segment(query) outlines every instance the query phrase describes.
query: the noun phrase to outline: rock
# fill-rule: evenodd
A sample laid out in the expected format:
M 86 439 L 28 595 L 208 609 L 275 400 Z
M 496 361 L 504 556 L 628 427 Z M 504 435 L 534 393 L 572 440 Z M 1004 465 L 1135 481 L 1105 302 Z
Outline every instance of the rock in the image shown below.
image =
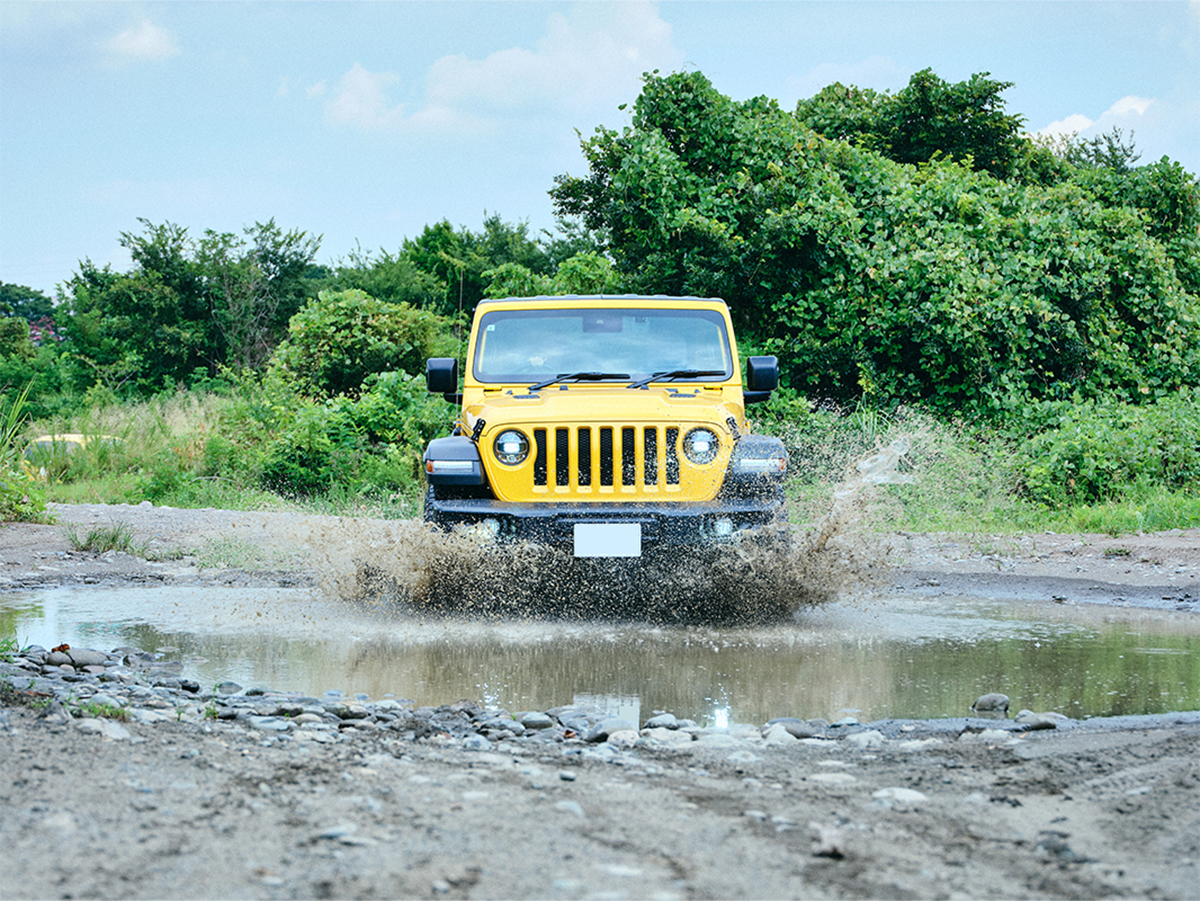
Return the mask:
M 602 742 L 607 740 L 610 734 L 621 731 L 637 731 L 636 725 L 624 719 L 618 718 L 606 718 L 598 723 L 583 735 L 584 740 L 590 743 Z
M 131 733 L 118 723 L 107 719 L 89 718 L 83 718 L 76 721 L 76 728 L 81 732 L 88 734 L 98 734 L 107 739 L 116 741 L 127 740 L 132 737 Z
M 260 716 L 252 715 L 248 717 L 249 726 L 254 729 L 262 731 L 284 732 L 288 731 L 291 727 L 290 723 L 286 720 L 278 717 L 270 716 Z
M 577 777 L 576 771 L 564 769 L 559 772 L 559 777 L 561 781 L 571 782 L 576 781 Z
M 664 713 L 652 717 L 645 722 L 643 729 L 664 729 L 677 730 L 679 727 L 679 722 L 675 715 L 668 713 Z
M 871 796 L 889 806 L 912 808 L 928 800 L 927 796 L 921 792 L 913 789 L 902 787 L 890 787 L 875 791 Z
M 639 734 L 636 730 L 631 729 L 627 730 L 619 730 L 609 733 L 607 740 L 607 744 L 615 748 L 622 749 L 628 749 L 633 747 L 639 739 Z
M 831 724 L 831 727 L 842 727 L 855 726 L 860 724 L 856 718 L 852 716 L 848 716 Z
M 578 802 L 569 800 L 564 800 L 556 803 L 555 808 L 560 811 L 582 818 L 586 817 L 582 807 Z
M 847 736 L 844 740 L 845 743 L 860 750 L 877 749 L 883 747 L 885 743 L 885 739 L 882 733 L 876 730 L 870 730 L 862 732 L 856 733 Z
M 218 694 L 225 695 L 234 695 L 244 690 L 238 683 L 231 681 L 222 681 L 215 686 L 215 690 Z
M 64 665 L 73 665 L 72 659 L 64 652 L 60 651 L 52 651 L 47 653 L 43 661 L 44 666 L 51 667 L 60 667 Z
M 472 751 L 486 751 L 491 749 L 492 743 L 484 736 L 477 734 L 472 734 L 464 738 L 462 742 L 464 749 Z
M 539 712 L 529 712 L 519 714 L 516 719 L 526 730 L 541 730 L 550 728 L 554 726 L 554 721 L 550 716 L 545 713 Z
M 992 719 L 1006 719 L 1010 701 L 1009 697 L 1000 693 L 988 693 L 977 698 L 970 708 L 977 717 Z
M 694 739 L 694 735 L 685 731 L 663 727 L 655 727 L 642 730 L 641 734 L 642 738 L 666 744 L 677 745 L 690 744 Z
M 811 847 L 813 856 L 828 857 L 834 859 L 842 859 L 845 855 L 845 843 L 840 829 L 835 825 L 828 825 L 813 821 L 808 825 L 815 835 Z
M 1036 713 L 1030 710 L 1022 709 L 1015 718 L 1016 723 L 1031 731 L 1038 730 L 1054 729 L 1058 728 L 1060 721 L 1066 721 L 1068 718 L 1060 714 L 1048 713 Z
M 104 666 L 108 661 L 108 655 L 99 651 L 88 649 L 81 649 L 71 648 L 65 652 L 71 663 L 76 667 L 99 666 Z
M 776 723 L 767 727 L 763 737 L 769 746 L 785 746 L 797 744 L 798 739 L 783 723 Z
M 763 733 L 765 738 L 770 727 L 781 726 L 792 736 L 798 739 L 814 737 L 821 735 L 826 724 L 818 725 L 808 721 L 792 717 L 771 719 L 765 726 Z
M 960 737 L 959 741 L 1000 742 L 1008 742 L 1013 740 L 1012 734 L 1006 730 L 994 729 L 986 729 L 976 733 L 964 732 Z

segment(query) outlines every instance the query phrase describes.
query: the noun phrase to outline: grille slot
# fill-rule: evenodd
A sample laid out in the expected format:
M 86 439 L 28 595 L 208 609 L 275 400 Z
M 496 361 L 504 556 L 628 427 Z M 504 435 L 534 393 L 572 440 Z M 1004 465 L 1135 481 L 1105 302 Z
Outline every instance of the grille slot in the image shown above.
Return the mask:
M 569 442 L 570 430 L 566 428 L 556 428 L 555 457 L 555 481 L 557 486 L 566 486 L 570 484 L 570 465 Z

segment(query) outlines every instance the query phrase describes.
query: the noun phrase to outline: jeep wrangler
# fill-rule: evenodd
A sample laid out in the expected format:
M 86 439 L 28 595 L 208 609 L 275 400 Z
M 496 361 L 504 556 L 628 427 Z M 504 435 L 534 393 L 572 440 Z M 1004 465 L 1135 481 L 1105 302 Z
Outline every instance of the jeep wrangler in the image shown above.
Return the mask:
M 460 390 L 457 358 L 428 359 L 427 388 L 462 407 L 451 435 L 431 441 L 424 455 L 426 521 L 445 531 L 464 528 L 495 542 L 525 539 L 560 546 L 579 558 L 627 558 L 680 547 L 705 547 L 733 541 L 784 520 L 783 480 L 789 460 L 781 440 L 751 433 L 744 406 L 767 399 L 779 381 L 776 357 L 749 357 L 744 381 L 728 308 L 720 299 L 655 296 L 546 296 L 484 300 L 476 307 Z

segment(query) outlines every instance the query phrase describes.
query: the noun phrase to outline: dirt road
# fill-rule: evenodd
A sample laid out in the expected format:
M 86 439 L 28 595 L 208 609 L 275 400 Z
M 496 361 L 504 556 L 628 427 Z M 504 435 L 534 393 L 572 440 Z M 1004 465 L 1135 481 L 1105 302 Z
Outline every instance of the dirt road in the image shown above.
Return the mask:
M 494 733 L 488 742 L 447 731 L 396 728 L 383 716 L 369 729 L 310 713 L 325 739 L 300 741 L 303 726 L 267 724 L 281 718 L 207 715 L 217 698 L 171 703 L 181 690 L 158 688 L 132 695 L 131 707 L 160 712 L 102 728 L 67 718 L 46 698 L 20 697 L 21 681 L 9 676 L 0 711 L 0 898 L 120 897 L 833 898 L 1200 897 L 1200 715 L 1159 716 L 1032 731 L 990 728 L 984 720 L 873 724 L 801 740 L 775 731 L 698 729 L 681 741 L 666 732 L 590 741 L 564 733 L 552 741 Z M 1200 592 L 1200 533 L 1109 538 L 1090 536 L 987 537 L 897 536 L 892 543 L 895 581 L 930 592 L 972 590 L 1000 597 L 1155 606 L 1194 612 Z M 138 541 L 180 551 L 157 563 L 118 553 L 106 557 L 72 552 L 62 526 L 0 526 L 0 559 L 7 588 L 133 580 L 289 583 L 319 578 L 305 567 L 304 536 L 331 531 L 322 518 L 145 507 L 60 507 L 60 524 L 129 523 Z M 223 565 L 257 548 L 248 569 Z

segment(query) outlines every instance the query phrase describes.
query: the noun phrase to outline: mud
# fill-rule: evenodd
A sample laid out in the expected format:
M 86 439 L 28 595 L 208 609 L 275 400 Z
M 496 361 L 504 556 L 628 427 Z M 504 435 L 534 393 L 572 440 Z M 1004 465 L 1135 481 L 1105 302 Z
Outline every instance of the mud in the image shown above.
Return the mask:
M 1195 898 L 1200 854 L 1200 729 L 1193 716 L 1126 718 L 1069 730 L 981 732 L 938 721 L 881 725 L 881 742 L 773 745 L 753 735 L 732 734 L 678 749 L 635 747 L 624 764 L 585 756 L 565 746 L 532 753 L 505 742 L 479 753 L 438 737 L 410 740 L 372 732 L 330 746 L 298 748 L 237 725 L 175 722 L 126 725 L 132 739 L 118 742 L 59 725 L 31 707 L 0 708 L 0 898 L 142 897 L 953 898 Z M 62 524 L 127 523 L 159 560 L 73 552 L 61 526 L 11 524 L 0 528 L 0 559 L 6 588 L 146 582 L 157 584 L 325 584 L 332 592 L 360 593 L 372 560 L 394 562 L 396 543 L 418 557 L 426 534 L 415 526 L 289 514 L 83 506 L 56 509 Z M 929 593 L 1166 608 L 1191 616 L 1200 597 L 1200 531 L 1140 536 L 891 536 L 864 568 L 865 575 Z M 437 584 L 414 572 L 377 567 L 415 596 Z

